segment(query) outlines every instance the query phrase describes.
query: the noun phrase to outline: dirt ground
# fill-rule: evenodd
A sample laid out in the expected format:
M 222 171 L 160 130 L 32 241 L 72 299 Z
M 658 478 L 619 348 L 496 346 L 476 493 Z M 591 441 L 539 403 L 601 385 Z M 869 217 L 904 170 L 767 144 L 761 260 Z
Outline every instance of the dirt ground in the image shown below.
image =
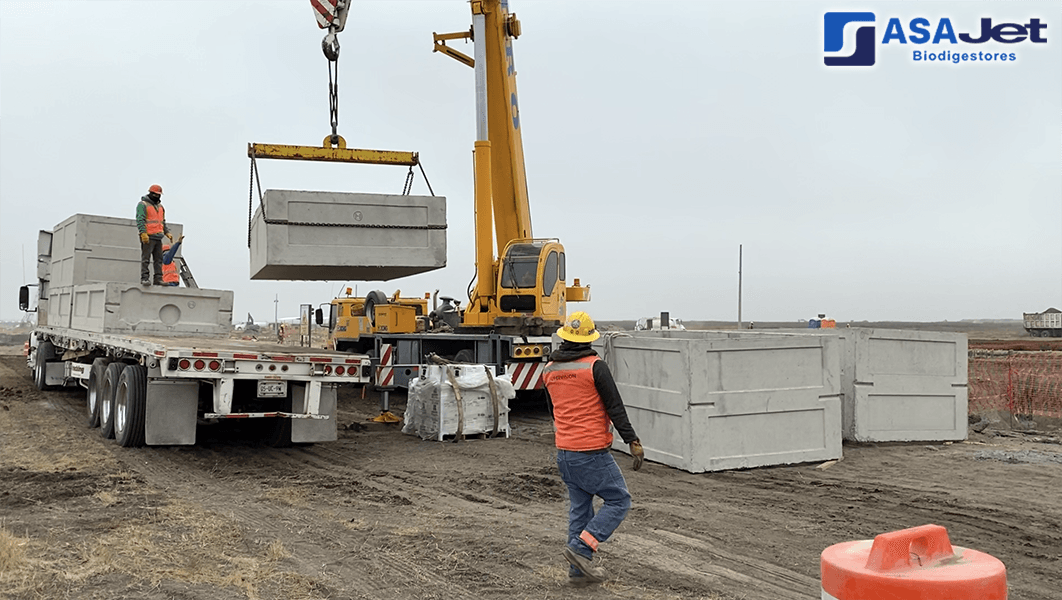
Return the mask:
M 407 598 L 609 598 L 818 599 L 819 555 L 829 545 L 932 522 L 947 527 L 953 544 L 988 552 L 1007 564 L 1011 600 L 1062 599 L 1062 432 L 1042 422 L 1036 432 L 1016 432 L 1000 421 L 962 443 L 845 445 L 843 460 L 823 470 L 817 464 L 695 475 L 653 463 L 634 473 L 627 455 L 616 454 L 633 496 L 633 509 L 612 540 L 602 546 L 601 559 L 612 580 L 598 587 L 571 589 L 561 553 L 566 529 L 566 493 L 554 463 L 551 426 L 542 409 L 528 408 L 513 416 L 513 438 L 440 444 L 400 434 L 397 427 L 366 422 L 377 412 L 377 399 L 352 388 L 340 392 L 338 442 L 281 449 L 268 448 L 236 429 L 201 428 L 197 446 L 124 449 L 85 426 L 83 391 L 37 392 L 21 355 L 0 355 L 0 598 L 290 599 Z M 401 397 L 393 396 L 396 412 L 403 408 Z

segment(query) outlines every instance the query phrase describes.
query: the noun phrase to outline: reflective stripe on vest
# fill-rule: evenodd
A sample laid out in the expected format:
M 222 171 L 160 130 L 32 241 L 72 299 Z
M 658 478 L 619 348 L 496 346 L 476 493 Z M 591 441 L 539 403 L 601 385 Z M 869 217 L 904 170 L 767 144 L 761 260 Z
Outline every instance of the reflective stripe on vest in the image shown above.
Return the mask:
M 596 389 L 592 369 L 599 356 L 590 356 L 567 362 L 550 362 L 545 369 L 543 378 L 553 406 L 553 415 L 556 428 L 555 439 L 556 447 L 563 450 L 580 451 L 608 448 L 612 443 L 611 421 Z
M 165 218 L 164 209 L 161 204 L 155 205 L 149 202 L 142 201 L 145 206 L 145 228 L 148 235 L 161 234 L 165 231 L 163 223 Z

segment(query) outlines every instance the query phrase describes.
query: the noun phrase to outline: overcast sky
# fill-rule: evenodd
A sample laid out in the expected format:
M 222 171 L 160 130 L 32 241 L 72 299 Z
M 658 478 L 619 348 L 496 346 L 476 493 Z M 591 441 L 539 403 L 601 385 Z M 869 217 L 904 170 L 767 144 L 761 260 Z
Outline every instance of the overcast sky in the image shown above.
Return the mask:
M 567 274 L 591 285 L 592 302 L 579 306 L 599 319 L 633 319 L 666 311 L 685 320 L 737 320 L 739 245 L 743 245 L 743 321 L 795 321 L 824 313 L 841 321 L 1012 318 L 1062 304 L 1062 28 L 1057 2 L 589 2 L 512 0 L 524 29 L 514 48 L 534 235 L 560 238 L 567 250 Z M 471 147 L 475 138 L 473 70 L 432 50 L 432 33 L 468 30 L 469 5 L 459 0 L 355 2 L 341 39 L 339 132 L 352 147 L 418 151 L 434 191 L 447 197 L 447 268 L 391 282 L 251 282 L 247 244 L 249 142 L 317 145 L 329 131 L 326 61 L 309 1 L 0 2 L 0 320 L 18 320 L 17 288 L 35 275 L 36 235 L 77 212 L 132 218 L 137 200 L 153 182 L 164 186 L 168 220 L 185 225 L 185 255 L 201 286 L 235 290 L 234 319 L 267 320 L 297 314 L 299 303 L 325 303 L 345 286 L 411 295 L 437 290 L 461 298 L 474 271 Z M 265 188 L 401 193 L 405 168 L 273 161 L 259 164 Z M 1023 24 L 1039 16 L 1047 43 L 881 44 L 891 17 L 928 19 L 930 32 L 946 17 L 958 32 L 979 33 L 981 18 Z M 871 67 L 824 67 L 824 12 L 842 10 L 875 12 L 876 64 Z M 913 51 L 1014 52 L 1017 60 L 1004 62 L 914 62 Z M 856 23 L 845 28 L 843 56 L 854 51 Z M 412 193 L 428 193 L 419 175 Z

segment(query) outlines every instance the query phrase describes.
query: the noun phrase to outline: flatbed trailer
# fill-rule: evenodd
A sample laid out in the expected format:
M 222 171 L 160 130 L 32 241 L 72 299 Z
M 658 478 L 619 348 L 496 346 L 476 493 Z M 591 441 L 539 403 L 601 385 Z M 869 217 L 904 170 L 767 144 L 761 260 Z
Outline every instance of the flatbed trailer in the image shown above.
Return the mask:
M 87 423 L 126 447 L 146 445 L 194 445 L 197 425 L 229 419 L 259 419 L 265 440 L 273 446 L 337 440 L 336 389 L 341 384 L 365 384 L 371 380 L 372 366 L 369 356 L 321 349 L 287 346 L 260 341 L 194 336 L 147 336 L 90 332 L 65 327 L 39 326 L 32 331 L 26 348 L 27 362 L 39 390 L 79 385 L 87 390 Z

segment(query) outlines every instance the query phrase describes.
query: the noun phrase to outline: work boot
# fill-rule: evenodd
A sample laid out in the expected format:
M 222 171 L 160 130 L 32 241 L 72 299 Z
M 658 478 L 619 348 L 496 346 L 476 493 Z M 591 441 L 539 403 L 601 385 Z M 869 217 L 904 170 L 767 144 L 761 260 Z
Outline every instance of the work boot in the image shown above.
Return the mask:
M 564 556 L 570 565 L 581 571 L 587 583 L 599 583 L 607 580 L 607 575 L 603 568 L 592 566 L 591 559 L 585 557 L 577 553 L 569 547 L 565 547 Z
M 151 284 L 150 280 L 144 279 L 142 279 L 140 283 L 141 283 L 142 286 L 150 286 Z

